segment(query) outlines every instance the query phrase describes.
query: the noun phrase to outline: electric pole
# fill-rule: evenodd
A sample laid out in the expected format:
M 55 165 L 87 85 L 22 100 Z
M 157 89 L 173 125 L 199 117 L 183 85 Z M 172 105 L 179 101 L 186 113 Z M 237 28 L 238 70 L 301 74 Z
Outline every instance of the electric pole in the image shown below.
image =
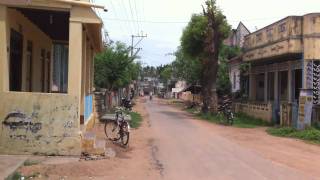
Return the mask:
M 143 48 L 136 48 L 136 47 L 143 39 L 147 37 L 147 33 L 146 35 L 132 35 L 131 38 L 132 38 L 131 41 L 131 57 L 132 57 L 138 54 L 138 52 Z M 138 42 L 135 44 L 134 43 L 134 39 L 136 38 L 140 38 Z M 134 49 L 138 50 L 134 53 Z

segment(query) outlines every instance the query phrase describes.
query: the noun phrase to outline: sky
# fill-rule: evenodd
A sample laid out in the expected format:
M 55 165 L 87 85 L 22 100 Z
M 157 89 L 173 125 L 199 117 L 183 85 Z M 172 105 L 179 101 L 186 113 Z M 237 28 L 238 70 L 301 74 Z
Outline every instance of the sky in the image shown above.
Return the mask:
M 167 64 L 174 60 L 174 56 L 168 54 L 175 52 L 180 43 L 180 38 L 185 27 L 193 14 L 202 12 L 202 6 L 206 0 L 91 0 L 96 4 L 104 5 L 108 9 L 108 13 L 98 10 L 98 14 L 104 22 L 104 30 L 108 32 L 109 38 L 115 41 L 121 41 L 125 43 L 129 46 L 131 45 L 131 35 L 148 35 L 135 47 L 143 49 L 139 52 L 140 60 L 145 67 L 146 65 L 157 66 Z M 320 12 L 320 0 L 217 0 L 217 4 L 226 16 L 229 23 L 235 29 L 241 20 L 247 28 L 252 32 L 276 21 L 291 15 L 302 15 L 314 12 Z M 134 45 L 141 39 L 134 38 Z

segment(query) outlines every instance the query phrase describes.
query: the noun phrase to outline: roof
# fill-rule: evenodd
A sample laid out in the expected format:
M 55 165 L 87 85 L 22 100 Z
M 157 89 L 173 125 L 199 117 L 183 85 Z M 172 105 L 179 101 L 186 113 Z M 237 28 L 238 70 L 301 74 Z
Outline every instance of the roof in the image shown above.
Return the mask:
M 240 21 L 238 25 L 237 29 L 241 26 L 243 26 L 250 34 L 250 30 Z

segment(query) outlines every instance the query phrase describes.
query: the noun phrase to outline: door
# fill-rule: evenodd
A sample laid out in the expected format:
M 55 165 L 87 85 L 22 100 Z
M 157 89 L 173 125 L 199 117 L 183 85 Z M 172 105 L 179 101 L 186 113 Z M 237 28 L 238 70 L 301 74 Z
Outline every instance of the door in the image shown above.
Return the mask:
M 10 91 L 21 91 L 22 81 L 22 63 L 23 39 L 22 35 L 18 32 L 12 29 L 11 28 L 10 43 L 10 70 L 9 77 L 10 83 L 9 85 Z

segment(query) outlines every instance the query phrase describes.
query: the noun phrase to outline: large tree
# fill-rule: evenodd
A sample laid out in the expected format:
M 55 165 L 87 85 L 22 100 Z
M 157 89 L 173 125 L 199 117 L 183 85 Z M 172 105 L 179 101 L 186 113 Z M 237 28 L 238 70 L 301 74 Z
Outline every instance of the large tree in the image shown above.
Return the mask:
M 203 7 L 203 13 L 193 15 L 188 25 L 184 30 L 181 40 L 181 45 L 183 53 L 192 58 L 199 59 L 197 60 L 201 61 L 202 66 L 200 82 L 202 86 L 202 91 L 203 103 L 202 112 L 208 112 L 209 108 L 215 111 L 215 104 L 217 101 L 216 96 L 218 65 L 219 55 L 219 51 L 224 39 L 227 38 L 230 31 L 230 27 L 227 22 L 225 17 L 220 9 L 216 5 L 216 0 L 206 0 L 206 7 Z

